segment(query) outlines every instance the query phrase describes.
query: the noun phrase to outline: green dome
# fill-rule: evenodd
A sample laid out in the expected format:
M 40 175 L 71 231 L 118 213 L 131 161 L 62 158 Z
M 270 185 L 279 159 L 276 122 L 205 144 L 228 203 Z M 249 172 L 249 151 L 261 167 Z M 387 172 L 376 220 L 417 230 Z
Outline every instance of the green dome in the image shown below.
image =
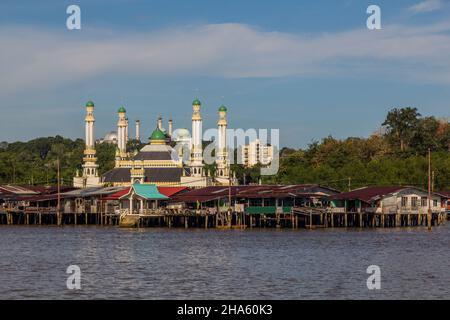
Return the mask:
M 150 140 L 165 140 L 166 138 L 166 136 L 163 131 L 162 131 L 158 128 L 156 129 L 155 129 L 151 135 Z
M 92 101 L 88 101 L 86 104 L 86 107 L 94 107 L 94 103 Z
M 226 112 L 227 110 L 227 108 L 223 105 L 221 105 L 218 110 L 221 112 Z
M 118 113 L 126 113 L 126 109 L 122 106 L 121 106 L 118 111 Z
M 201 103 L 200 100 L 196 99 L 192 102 L 192 105 L 200 105 L 201 107 Z

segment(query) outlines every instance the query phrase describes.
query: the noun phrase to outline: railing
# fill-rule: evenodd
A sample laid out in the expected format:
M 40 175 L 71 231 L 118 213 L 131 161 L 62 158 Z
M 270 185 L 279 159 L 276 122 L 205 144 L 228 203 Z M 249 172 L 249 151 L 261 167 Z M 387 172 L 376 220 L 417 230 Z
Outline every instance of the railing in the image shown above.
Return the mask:
M 57 209 L 56 207 L 26 207 L 24 210 L 25 213 L 56 213 Z
M 334 208 L 330 208 L 330 212 L 333 213 L 345 213 L 346 211 L 344 207 L 332 207 Z

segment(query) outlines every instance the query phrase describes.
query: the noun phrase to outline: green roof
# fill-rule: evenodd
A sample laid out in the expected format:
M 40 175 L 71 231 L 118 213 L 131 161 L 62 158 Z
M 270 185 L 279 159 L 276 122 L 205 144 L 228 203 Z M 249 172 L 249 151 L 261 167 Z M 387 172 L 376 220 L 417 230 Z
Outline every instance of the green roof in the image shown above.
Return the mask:
M 156 128 L 151 135 L 150 140 L 165 140 L 166 138 L 166 136 L 164 132 L 163 132 L 158 128 Z
M 88 101 L 86 104 L 86 107 L 94 107 L 94 103 L 92 101 Z
M 227 108 L 223 105 L 222 104 L 219 108 L 219 111 L 222 112 L 226 112 L 227 110 Z
M 136 194 L 136 195 L 148 200 L 160 200 L 169 199 L 168 197 L 160 193 L 159 192 L 156 185 L 154 184 L 133 184 L 132 187 Z
M 124 106 L 121 106 L 118 111 L 118 113 L 126 113 L 126 108 L 125 110 Z
M 195 99 L 192 103 L 192 105 L 201 105 L 201 103 L 199 99 Z

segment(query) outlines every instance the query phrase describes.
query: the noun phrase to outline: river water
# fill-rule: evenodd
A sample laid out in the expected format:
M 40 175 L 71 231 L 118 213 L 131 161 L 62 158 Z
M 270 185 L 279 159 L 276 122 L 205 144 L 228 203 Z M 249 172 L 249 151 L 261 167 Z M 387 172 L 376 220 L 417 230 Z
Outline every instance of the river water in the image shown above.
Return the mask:
M 0 226 L 0 299 L 433 299 L 450 299 L 450 222 L 429 232 L 424 228 L 357 230 L 334 229 L 320 230 L 195 230 L 173 229 L 121 229 L 113 227 L 46 227 Z M 81 290 L 68 290 L 66 284 L 68 275 L 66 271 L 69 265 L 78 265 L 81 271 Z M 381 273 L 381 290 L 368 290 L 366 282 L 368 277 L 367 268 L 370 264 L 379 266 Z

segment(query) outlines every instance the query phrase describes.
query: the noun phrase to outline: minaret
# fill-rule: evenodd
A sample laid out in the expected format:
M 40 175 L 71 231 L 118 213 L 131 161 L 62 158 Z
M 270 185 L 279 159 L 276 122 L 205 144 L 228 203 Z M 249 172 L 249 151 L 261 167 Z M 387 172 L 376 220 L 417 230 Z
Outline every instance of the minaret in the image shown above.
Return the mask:
M 94 103 L 90 101 L 86 103 L 85 131 L 85 146 L 83 162 L 83 173 L 82 177 L 74 177 L 74 186 L 79 188 L 83 188 L 96 186 L 100 186 L 100 179 L 98 176 L 98 166 L 96 163 L 97 158 L 96 157 L 95 143 L 94 130 L 94 126 L 95 120 L 93 112 L 94 112 Z
M 219 115 L 218 128 L 218 140 L 216 152 L 216 164 L 217 168 L 216 172 L 216 176 L 220 178 L 224 178 L 228 179 L 229 175 L 228 153 L 227 144 L 227 136 L 226 138 L 227 130 L 227 118 L 226 120 L 227 108 L 223 105 L 218 108 Z
M 162 130 L 163 129 L 162 124 L 162 118 L 163 117 L 159 116 L 157 122 L 157 126 L 159 130 Z
M 118 142 L 117 147 L 118 149 L 117 158 L 122 158 L 120 159 L 126 158 L 126 150 L 128 123 L 126 116 L 126 110 L 123 106 L 119 108 L 118 113 L 119 118 L 117 126 L 118 136 Z
M 191 176 L 198 177 L 203 177 L 203 162 L 202 139 L 202 119 L 200 111 L 201 107 L 201 102 L 197 99 L 195 99 L 192 104 L 193 109 L 192 124 L 191 156 L 190 166 L 191 170 Z
M 140 141 L 140 120 L 136 120 L 136 133 L 135 137 L 137 141 Z
M 168 122 L 168 134 L 171 138 L 172 137 L 173 129 L 173 120 L 170 118 Z
M 125 138 L 125 146 L 127 146 L 129 139 L 129 121 L 128 117 L 125 118 L 126 122 Z

